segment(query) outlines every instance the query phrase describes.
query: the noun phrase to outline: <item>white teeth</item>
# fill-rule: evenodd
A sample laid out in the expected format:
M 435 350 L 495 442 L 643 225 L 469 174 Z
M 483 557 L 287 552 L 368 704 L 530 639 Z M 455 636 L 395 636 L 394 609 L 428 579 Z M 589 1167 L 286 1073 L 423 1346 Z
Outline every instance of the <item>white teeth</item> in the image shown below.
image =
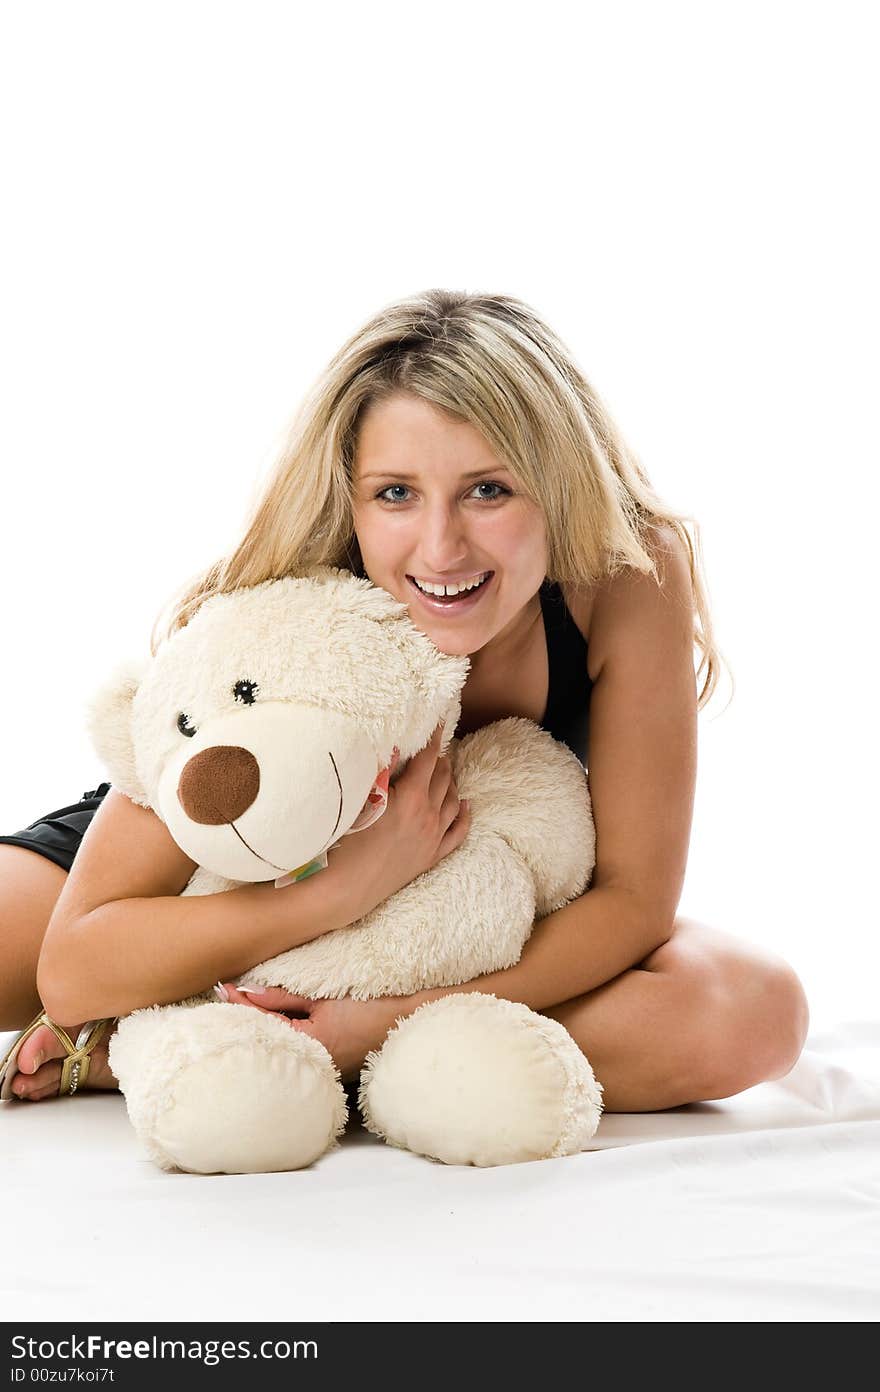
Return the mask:
M 429 582 L 421 582 L 412 577 L 414 582 L 420 590 L 426 593 L 436 595 L 441 597 L 454 595 L 475 588 L 488 576 L 489 572 L 485 572 L 463 583 L 444 586 L 433 584 Z

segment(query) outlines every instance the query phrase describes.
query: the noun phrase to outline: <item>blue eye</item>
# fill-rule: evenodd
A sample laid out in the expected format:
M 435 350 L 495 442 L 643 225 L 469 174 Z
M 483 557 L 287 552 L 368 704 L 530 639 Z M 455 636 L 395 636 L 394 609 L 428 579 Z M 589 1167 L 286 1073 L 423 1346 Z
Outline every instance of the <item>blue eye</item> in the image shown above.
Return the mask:
M 493 481 L 482 481 L 473 486 L 476 488 L 489 488 L 499 490 L 495 495 L 485 496 L 478 500 L 489 503 L 499 501 L 501 497 L 510 495 L 511 490 L 500 484 Z M 376 498 L 386 504 L 394 505 L 407 501 L 402 498 L 386 498 L 384 495 L 395 490 L 409 491 L 407 485 L 397 484 L 388 486 L 377 494 Z

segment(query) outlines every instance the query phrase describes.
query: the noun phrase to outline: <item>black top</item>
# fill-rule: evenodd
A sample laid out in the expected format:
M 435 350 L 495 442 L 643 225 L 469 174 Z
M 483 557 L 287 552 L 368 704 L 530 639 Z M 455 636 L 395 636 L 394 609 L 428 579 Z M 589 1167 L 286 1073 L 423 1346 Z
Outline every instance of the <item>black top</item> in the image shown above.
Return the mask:
M 540 596 L 548 653 L 549 680 L 548 703 L 540 725 L 558 740 L 566 744 L 586 767 L 588 758 L 589 711 L 590 695 L 593 684 L 587 673 L 587 643 L 570 613 L 558 584 L 545 579 L 541 587 Z

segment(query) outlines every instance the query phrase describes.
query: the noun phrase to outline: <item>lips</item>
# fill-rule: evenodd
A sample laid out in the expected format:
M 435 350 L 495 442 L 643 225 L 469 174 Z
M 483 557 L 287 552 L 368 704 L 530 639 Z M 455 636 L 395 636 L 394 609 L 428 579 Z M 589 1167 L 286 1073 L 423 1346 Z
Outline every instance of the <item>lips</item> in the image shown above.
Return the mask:
M 490 570 L 480 585 L 468 591 L 463 592 L 454 597 L 446 597 L 438 598 L 419 589 L 412 576 L 406 575 L 407 583 L 419 600 L 422 607 L 436 615 L 448 612 L 457 614 L 466 613 L 478 604 L 494 582 L 495 572 Z
M 480 576 L 479 584 L 471 584 L 470 589 L 465 591 L 458 591 L 455 596 L 441 596 L 454 598 L 480 588 L 492 578 L 494 572 L 488 569 L 482 572 L 475 572 L 466 579 L 473 582 L 476 576 Z M 434 598 L 442 597 L 433 594 L 429 591 L 423 589 L 415 576 L 407 574 L 406 579 L 420 589 L 420 592 Z M 446 584 L 459 584 L 465 582 L 451 581 Z

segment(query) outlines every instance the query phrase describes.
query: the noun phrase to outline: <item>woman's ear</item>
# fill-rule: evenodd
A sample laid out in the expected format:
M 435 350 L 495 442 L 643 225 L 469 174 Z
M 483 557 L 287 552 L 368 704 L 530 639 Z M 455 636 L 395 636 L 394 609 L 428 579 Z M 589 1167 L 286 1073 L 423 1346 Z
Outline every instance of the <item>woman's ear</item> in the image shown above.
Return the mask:
M 120 665 L 109 679 L 88 703 L 86 709 L 86 724 L 94 746 L 109 775 L 111 784 L 141 806 L 150 807 L 149 802 L 137 774 L 132 729 L 133 701 L 150 662 L 144 660 L 131 660 Z

